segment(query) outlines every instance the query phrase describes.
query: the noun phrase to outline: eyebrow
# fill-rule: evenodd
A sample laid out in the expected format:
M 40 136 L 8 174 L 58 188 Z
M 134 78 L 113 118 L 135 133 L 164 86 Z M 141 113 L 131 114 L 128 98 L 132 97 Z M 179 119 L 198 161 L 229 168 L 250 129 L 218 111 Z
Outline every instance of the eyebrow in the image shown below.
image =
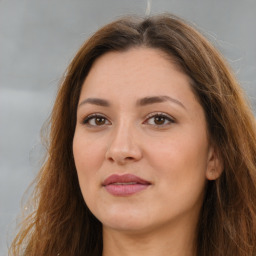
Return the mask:
M 177 104 L 183 108 L 186 109 L 184 105 L 179 101 L 171 97 L 167 96 L 153 96 L 149 97 L 145 97 L 136 101 L 136 106 L 144 106 L 153 104 L 158 103 L 167 102 L 165 101 L 170 101 Z M 84 100 L 79 104 L 79 107 L 85 104 L 91 104 L 105 107 L 109 107 L 111 106 L 110 102 L 104 99 L 98 98 L 88 98 Z
M 84 100 L 79 104 L 79 108 L 82 105 L 89 103 L 90 104 L 101 106 L 105 107 L 109 107 L 110 105 L 110 103 L 106 100 L 98 98 L 88 98 Z
M 171 97 L 167 96 L 155 96 L 151 97 L 146 97 L 138 100 L 136 104 L 138 106 L 143 106 L 152 104 L 156 103 L 160 103 L 168 101 L 170 101 L 179 105 L 185 109 L 186 109 L 184 105 L 179 101 Z

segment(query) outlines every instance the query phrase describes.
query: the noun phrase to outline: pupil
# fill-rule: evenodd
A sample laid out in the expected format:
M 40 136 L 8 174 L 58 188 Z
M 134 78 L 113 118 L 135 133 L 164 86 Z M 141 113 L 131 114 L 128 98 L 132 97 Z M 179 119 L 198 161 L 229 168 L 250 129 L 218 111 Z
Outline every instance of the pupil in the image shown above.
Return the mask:
M 95 121 L 97 125 L 101 125 L 105 123 L 105 119 L 101 117 L 97 117 Z
M 160 116 L 156 117 L 155 118 L 155 123 L 158 124 L 163 124 L 165 120 L 165 118 Z

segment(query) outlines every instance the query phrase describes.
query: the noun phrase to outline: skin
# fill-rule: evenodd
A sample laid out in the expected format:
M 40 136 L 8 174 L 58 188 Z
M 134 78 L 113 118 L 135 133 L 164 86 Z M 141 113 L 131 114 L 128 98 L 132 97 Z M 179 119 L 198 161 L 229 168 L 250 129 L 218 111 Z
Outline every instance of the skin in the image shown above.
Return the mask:
M 192 91 L 189 83 L 190 79 L 163 53 L 159 50 L 141 47 L 122 52 L 111 52 L 107 53 L 96 60 L 84 82 L 81 93 L 77 113 L 77 122 L 73 144 L 73 152 L 81 190 L 85 201 L 91 211 L 103 223 L 103 255 L 158 255 L 195 255 L 195 233 L 207 180 L 219 178 L 221 170 L 221 164 L 214 149 L 209 143 L 204 112 Z M 145 180 L 149 181 L 151 185 L 144 190 L 129 196 L 115 196 L 109 193 L 102 184 L 105 179 L 113 174 L 128 174 L 133 174 Z M 169 96 L 171 100 L 140 105 L 136 103 L 143 98 L 153 96 Z M 106 100 L 110 106 L 99 106 L 87 98 L 97 98 Z M 96 120 L 94 116 L 88 121 L 90 114 L 97 114 L 101 117 Z M 160 122 L 155 115 L 162 115 Z

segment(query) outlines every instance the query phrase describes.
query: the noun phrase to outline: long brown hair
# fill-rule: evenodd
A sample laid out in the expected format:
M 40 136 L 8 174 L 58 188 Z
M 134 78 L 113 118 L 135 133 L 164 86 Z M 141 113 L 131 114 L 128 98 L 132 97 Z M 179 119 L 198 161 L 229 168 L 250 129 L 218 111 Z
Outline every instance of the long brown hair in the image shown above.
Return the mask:
M 223 163 L 224 169 L 220 178 L 215 181 L 208 182 L 197 231 L 197 255 L 204 256 L 251 256 L 256 255 L 256 145 L 255 122 L 253 115 L 234 76 L 228 66 L 214 47 L 196 30 L 178 17 L 168 14 L 144 18 L 132 17 L 122 18 L 104 27 L 95 33 L 80 49 L 69 66 L 62 81 L 53 110 L 51 117 L 48 155 L 46 161 L 38 175 L 33 199 L 35 210 L 28 216 L 14 241 L 10 250 L 10 255 L 102 255 L 102 227 L 100 222 L 91 214 L 84 201 L 80 190 L 72 150 L 72 143 L 76 121 L 76 113 L 79 96 L 82 84 L 93 62 L 104 53 L 111 51 L 124 51 L 132 47 L 147 47 L 160 49 L 167 54 L 191 79 L 191 86 L 198 100 L 204 109 L 211 141 L 217 148 Z

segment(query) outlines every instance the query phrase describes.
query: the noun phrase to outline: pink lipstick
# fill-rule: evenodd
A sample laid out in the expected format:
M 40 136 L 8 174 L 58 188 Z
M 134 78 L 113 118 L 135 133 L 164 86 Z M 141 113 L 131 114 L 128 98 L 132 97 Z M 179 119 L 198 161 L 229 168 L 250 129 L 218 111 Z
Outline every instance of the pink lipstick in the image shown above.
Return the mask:
M 151 183 L 136 176 L 132 174 L 128 174 L 120 175 L 115 174 L 108 177 L 108 178 L 104 180 L 103 184 L 102 184 L 109 193 L 116 196 L 128 196 L 134 194 L 143 190 L 147 188 L 151 185 Z

